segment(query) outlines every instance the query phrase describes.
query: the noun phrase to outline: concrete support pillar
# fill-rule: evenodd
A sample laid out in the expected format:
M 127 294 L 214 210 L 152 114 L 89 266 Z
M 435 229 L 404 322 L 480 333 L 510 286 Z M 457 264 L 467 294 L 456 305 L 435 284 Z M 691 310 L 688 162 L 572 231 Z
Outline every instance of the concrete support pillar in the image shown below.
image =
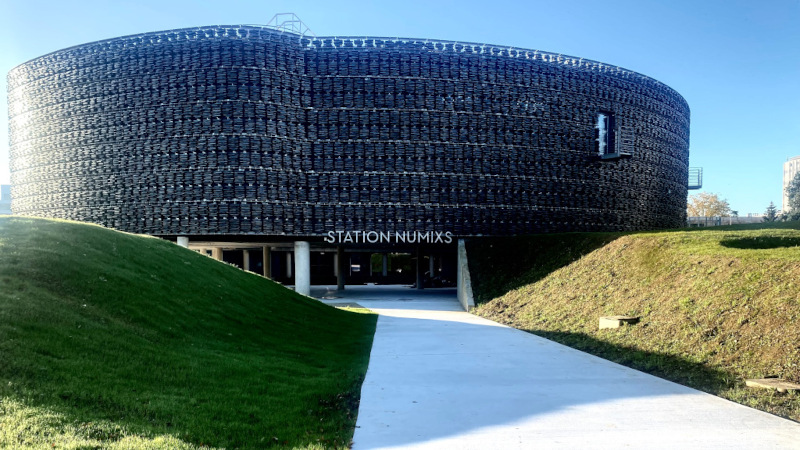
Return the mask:
M 467 311 L 474 307 L 474 303 L 466 249 L 464 239 L 458 239 L 457 268 L 457 297 L 463 308 Z
M 430 255 L 429 256 L 429 275 L 432 279 L 434 277 L 435 273 L 434 255 L 432 254 Z
M 339 273 L 339 261 L 338 248 L 336 253 L 333 256 L 334 262 L 333 273 L 335 277 L 338 277 Z
M 188 248 L 189 246 L 189 238 L 185 236 L 178 236 L 177 239 L 177 245 L 182 246 L 180 247 Z
M 424 262 L 421 249 L 418 245 L 416 252 L 416 289 L 424 289 L 423 283 L 424 279 L 423 272 L 424 271 L 423 266 Z
M 382 253 L 382 276 L 387 278 L 388 274 L 388 256 L 385 252 L 383 255 Z
M 344 290 L 346 285 L 345 274 L 345 268 L 344 266 L 346 259 L 343 246 L 338 246 L 335 261 L 336 259 L 337 285 L 337 290 Z
M 271 251 L 269 246 L 262 246 L 263 261 L 262 265 L 263 271 L 263 276 L 268 278 L 272 278 L 271 261 Z
M 303 295 L 310 295 L 310 244 L 306 241 L 295 241 L 295 291 Z
M 222 249 L 218 247 L 213 247 L 211 250 L 211 257 L 216 260 L 218 261 L 222 261 Z
M 291 278 L 292 276 L 292 252 L 287 252 L 286 259 L 286 274 L 287 278 Z
M 242 250 L 243 254 L 243 270 L 248 271 L 250 271 L 250 267 L 249 250 L 244 249 L 246 250 Z

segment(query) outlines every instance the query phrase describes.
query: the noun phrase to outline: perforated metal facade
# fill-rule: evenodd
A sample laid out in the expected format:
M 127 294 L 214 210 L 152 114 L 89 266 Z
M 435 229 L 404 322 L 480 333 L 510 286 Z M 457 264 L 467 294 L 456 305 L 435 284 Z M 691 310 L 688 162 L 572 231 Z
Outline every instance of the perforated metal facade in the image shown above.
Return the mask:
M 320 236 L 331 230 L 450 231 L 460 236 L 565 231 L 632 230 L 683 226 L 685 217 L 688 173 L 689 109 L 684 99 L 672 89 L 652 79 L 618 67 L 562 55 L 490 45 L 407 39 L 365 38 L 305 38 L 260 27 L 224 26 L 166 31 L 112 39 L 61 50 L 24 63 L 9 73 L 9 103 L 14 213 L 88 221 L 127 231 L 155 234 Z M 599 112 L 611 113 L 630 157 L 604 160 L 596 152 L 596 125 Z

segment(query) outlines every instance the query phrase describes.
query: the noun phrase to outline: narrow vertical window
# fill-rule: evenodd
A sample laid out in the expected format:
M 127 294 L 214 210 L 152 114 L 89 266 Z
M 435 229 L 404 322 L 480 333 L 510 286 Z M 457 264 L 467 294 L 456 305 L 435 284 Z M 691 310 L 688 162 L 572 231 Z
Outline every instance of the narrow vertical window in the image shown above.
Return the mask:
M 602 157 L 608 155 L 612 155 L 616 154 L 616 149 L 614 137 L 614 117 L 613 113 L 602 111 L 598 114 L 596 126 L 596 148 L 598 155 Z

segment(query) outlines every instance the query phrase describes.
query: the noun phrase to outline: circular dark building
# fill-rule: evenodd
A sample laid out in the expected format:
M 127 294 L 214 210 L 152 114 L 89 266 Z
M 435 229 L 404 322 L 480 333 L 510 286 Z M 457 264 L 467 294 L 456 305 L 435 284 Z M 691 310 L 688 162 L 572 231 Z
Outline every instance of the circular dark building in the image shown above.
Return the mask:
M 689 107 L 677 92 L 653 79 L 619 67 L 565 55 L 484 44 L 369 37 L 308 37 L 257 26 L 214 26 L 142 34 L 100 41 L 57 51 L 18 66 L 8 74 L 13 208 L 15 214 L 83 220 L 130 232 L 222 240 L 273 238 L 341 242 L 341 232 L 360 232 L 365 243 L 392 233 L 456 237 L 568 231 L 640 230 L 683 226 L 685 219 L 689 149 Z
M 497 235 L 561 231 L 635 230 L 683 226 L 686 207 L 690 111 L 682 96 L 662 83 L 622 68 L 570 56 L 491 45 L 414 39 L 306 37 L 253 26 L 218 26 L 157 32 L 106 40 L 57 51 L 20 65 L 8 75 L 14 213 L 89 221 L 122 230 L 157 235 L 252 235 L 323 236 L 331 230 L 393 231 L 449 231 L 458 236 Z

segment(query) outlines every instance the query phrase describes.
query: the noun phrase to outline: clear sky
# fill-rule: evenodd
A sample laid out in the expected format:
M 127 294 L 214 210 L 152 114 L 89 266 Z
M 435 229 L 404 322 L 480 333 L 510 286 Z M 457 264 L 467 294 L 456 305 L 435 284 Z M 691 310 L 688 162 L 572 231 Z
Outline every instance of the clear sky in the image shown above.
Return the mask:
M 763 212 L 771 200 L 781 207 L 782 164 L 788 157 L 800 155 L 800 0 L 603 0 L 501 0 L 485 1 L 463 0 L 290 1 L 272 0 L 0 0 L 0 139 L 0 183 L 9 184 L 6 73 L 16 65 L 55 50 L 97 40 L 150 31 L 215 24 L 266 24 L 275 13 L 295 12 L 316 35 L 359 35 L 431 38 L 496 44 L 555 52 L 592 59 L 634 70 L 666 83 L 685 97 L 691 108 L 690 166 L 704 168 L 704 190 L 728 199 L 732 208 L 742 214 Z

